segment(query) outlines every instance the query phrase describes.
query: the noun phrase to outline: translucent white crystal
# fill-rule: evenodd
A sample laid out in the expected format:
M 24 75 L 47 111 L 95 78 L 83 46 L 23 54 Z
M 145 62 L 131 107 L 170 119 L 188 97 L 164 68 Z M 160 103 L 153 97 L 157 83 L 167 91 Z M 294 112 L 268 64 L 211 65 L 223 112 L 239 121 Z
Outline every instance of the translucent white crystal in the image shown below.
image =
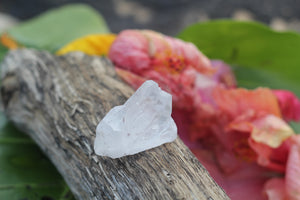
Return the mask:
M 146 81 L 123 105 L 112 108 L 98 125 L 96 131 L 96 137 L 94 145 L 95 153 L 102 156 L 108 156 L 112 158 L 117 158 L 128 155 L 132 155 L 158 146 L 165 143 L 174 141 L 177 136 L 177 128 L 171 116 L 172 106 L 172 96 L 166 92 L 162 91 L 156 82 L 152 81 Z

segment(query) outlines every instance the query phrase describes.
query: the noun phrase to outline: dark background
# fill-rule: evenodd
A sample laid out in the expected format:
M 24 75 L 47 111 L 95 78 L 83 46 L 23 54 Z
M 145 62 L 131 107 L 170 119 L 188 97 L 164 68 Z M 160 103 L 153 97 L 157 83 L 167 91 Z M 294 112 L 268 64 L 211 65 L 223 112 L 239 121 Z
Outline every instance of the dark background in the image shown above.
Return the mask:
M 300 1 L 292 0 L 205 0 L 128 0 L 84 0 L 80 1 L 70 0 L 0 0 L 0 12 L 11 15 L 21 20 L 29 19 L 51 8 L 70 3 L 85 3 L 90 5 L 99 11 L 104 17 L 112 31 L 116 33 L 123 29 L 134 28 L 144 28 L 153 29 L 171 35 L 175 35 L 183 28 L 190 24 L 200 21 L 204 21 L 208 19 L 225 18 L 232 18 L 246 20 L 256 20 L 270 25 L 276 29 L 283 30 L 287 29 L 300 30 Z

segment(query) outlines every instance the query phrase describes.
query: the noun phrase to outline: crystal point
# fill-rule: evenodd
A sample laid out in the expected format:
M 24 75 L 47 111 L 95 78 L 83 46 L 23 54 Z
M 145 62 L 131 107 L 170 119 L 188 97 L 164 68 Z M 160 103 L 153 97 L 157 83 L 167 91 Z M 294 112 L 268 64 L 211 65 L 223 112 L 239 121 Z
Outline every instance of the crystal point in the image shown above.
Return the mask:
M 96 137 L 94 145 L 95 153 L 101 156 L 107 156 L 113 158 L 117 158 L 128 155 L 132 155 L 158 146 L 162 144 L 174 141 L 177 136 L 177 127 L 171 116 L 172 106 L 172 96 L 168 93 L 161 90 L 156 82 L 152 81 L 146 81 L 123 105 L 112 108 L 97 126 L 96 133 Z

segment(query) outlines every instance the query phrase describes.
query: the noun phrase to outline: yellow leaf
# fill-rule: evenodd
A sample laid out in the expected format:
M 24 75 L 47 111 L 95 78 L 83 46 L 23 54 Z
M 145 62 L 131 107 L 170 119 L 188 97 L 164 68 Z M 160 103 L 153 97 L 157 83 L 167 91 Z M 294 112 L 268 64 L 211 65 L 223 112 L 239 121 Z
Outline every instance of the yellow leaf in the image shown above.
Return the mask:
M 81 51 L 89 55 L 107 55 L 110 47 L 114 40 L 115 40 L 116 36 L 115 34 L 95 34 L 93 35 L 88 35 L 84 37 L 75 40 L 66 45 L 56 52 L 57 55 L 61 55 L 74 51 Z
M 7 47 L 9 49 L 15 49 L 21 46 L 11 37 L 6 33 L 5 33 L 1 35 L 0 40 L 3 46 Z

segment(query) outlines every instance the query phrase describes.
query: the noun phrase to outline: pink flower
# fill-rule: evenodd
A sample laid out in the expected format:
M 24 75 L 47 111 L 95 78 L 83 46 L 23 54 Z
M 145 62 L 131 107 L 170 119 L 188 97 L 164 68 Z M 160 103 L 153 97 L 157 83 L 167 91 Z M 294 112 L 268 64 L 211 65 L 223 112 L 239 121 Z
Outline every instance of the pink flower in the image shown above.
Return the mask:
M 218 84 L 227 87 L 233 87 L 235 84 L 235 80 L 228 67 L 223 63 L 219 61 L 212 62 L 205 56 L 191 43 L 186 43 L 178 39 L 176 39 L 148 30 L 127 30 L 120 33 L 111 47 L 109 53 L 109 57 L 116 66 L 118 74 L 136 89 L 147 79 L 151 79 L 159 83 L 162 88 L 173 94 L 173 100 L 177 108 L 189 109 L 193 109 L 195 105 L 201 102 L 197 94 L 203 90 L 203 100 L 205 97 L 208 102 L 210 98 L 209 94 L 205 95 L 204 92 L 208 93 L 212 90 L 206 89 L 213 87 Z
M 294 138 L 298 138 L 285 121 L 281 119 L 281 112 L 276 97 L 271 90 L 264 88 L 257 89 L 252 91 L 243 89 L 220 89 L 218 88 L 214 90 L 214 99 L 219 111 L 218 115 L 221 116 L 215 122 L 215 128 L 210 135 L 202 138 L 194 143 L 191 149 L 208 170 L 215 179 L 225 190 L 231 199 L 263 199 L 272 199 L 272 195 L 279 194 L 286 199 L 300 199 L 300 187 L 298 187 L 300 182 L 300 159 L 299 154 L 300 142 Z M 277 180 L 275 183 L 272 182 L 282 176 L 279 180 L 283 181 L 284 190 L 278 186 Z
M 109 54 L 109 58 L 112 59 L 117 66 L 131 71 L 140 75 L 149 73 L 154 70 L 162 73 L 173 74 L 177 74 L 186 68 L 191 67 L 197 71 L 206 73 L 211 71 L 211 64 L 208 58 L 207 58 L 200 52 L 197 49 L 192 43 L 184 43 L 183 41 L 166 36 L 150 30 L 125 30 L 119 34 L 116 40 L 111 47 Z
M 110 49 L 109 57 L 116 66 L 117 73 L 136 90 L 145 80 L 150 79 L 155 81 L 165 90 L 173 95 L 173 111 L 172 115 L 178 127 L 180 137 L 206 168 L 219 185 L 223 187 L 231 199 L 275 199 L 281 200 L 288 199 L 300 199 L 300 139 L 282 118 L 289 120 L 299 119 L 299 102 L 293 94 L 287 91 L 272 91 L 267 88 L 259 88 L 255 90 L 248 90 L 236 87 L 236 82 L 229 66 L 221 61 L 211 61 L 206 57 L 192 44 L 151 31 L 126 30 L 120 33 Z

